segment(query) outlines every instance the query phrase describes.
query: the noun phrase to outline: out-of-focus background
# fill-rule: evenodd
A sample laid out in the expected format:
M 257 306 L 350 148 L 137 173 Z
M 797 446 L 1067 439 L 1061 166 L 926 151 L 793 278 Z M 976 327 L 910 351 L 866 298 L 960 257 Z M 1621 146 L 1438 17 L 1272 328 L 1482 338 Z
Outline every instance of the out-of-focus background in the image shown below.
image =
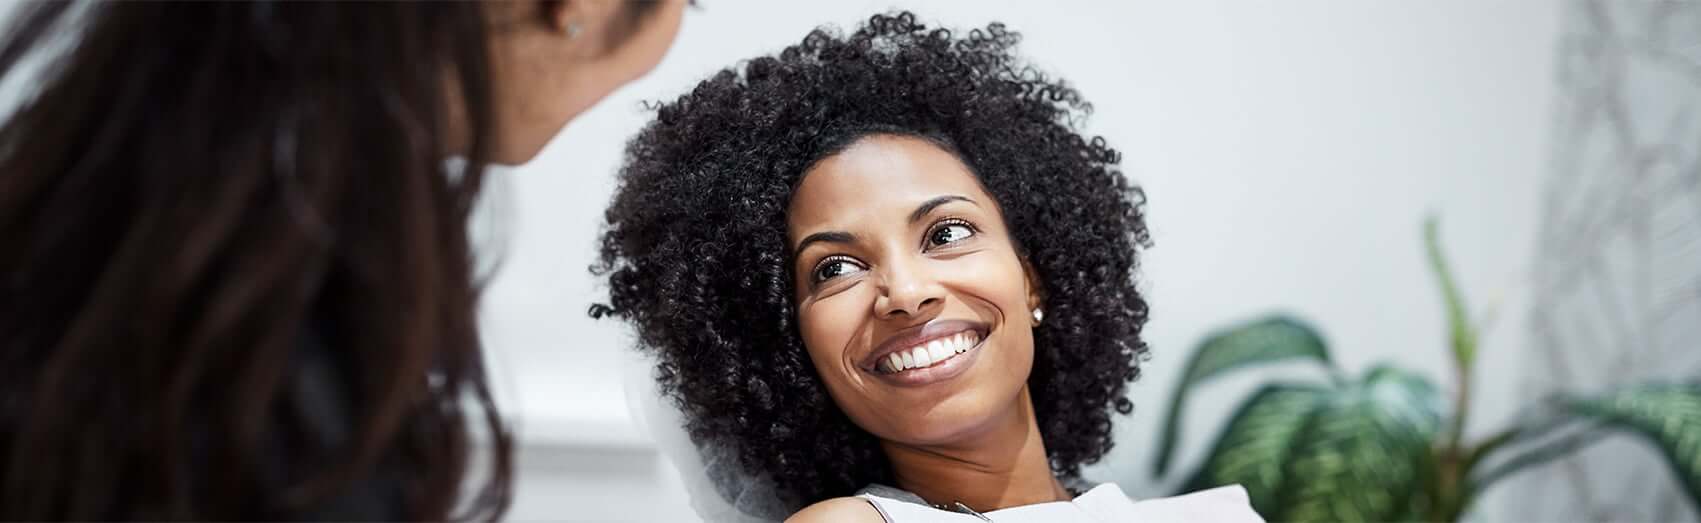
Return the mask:
M 1612 0 L 1287 2 L 1028 0 L 702 0 L 661 67 L 574 121 L 534 163 L 501 170 L 479 226 L 486 259 L 499 268 L 486 293 L 483 326 L 500 400 L 520 432 L 518 494 L 510 520 L 685 521 L 695 518 L 685 483 L 633 405 L 649 404 L 646 367 L 623 323 L 589 320 L 585 310 L 604 295 L 587 269 L 625 141 L 650 118 L 642 102 L 672 98 L 723 67 L 794 44 L 817 25 L 853 26 L 873 13 L 905 7 L 935 25 L 966 30 L 1000 20 L 1025 36 L 1020 50 L 1038 67 L 1072 81 L 1097 109 L 1085 128 L 1124 152 L 1124 170 L 1147 190 L 1154 247 L 1143 258 L 1143 281 L 1153 309 L 1147 335 L 1154 356 L 1130 391 L 1137 411 L 1117 421 L 1118 447 L 1087 478 L 1116 482 L 1137 498 L 1171 494 L 1181 477 L 1149 477 L 1156 435 L 1187 356 L 1204 336 L 1224 326 L 1278 312 L 1301 318 L 1322 330 L 1339 365 L 1352 375 L 1386 361 L 1428 376 L 1447 390 L 1453 386 L 1442 301 L 1425 261 L 1420 225 L 1434 215 L 1462 291 L 1485 320 L 1469 437 L 1481 437 L 1522 413 L 1519 407 L 1556 391 L 1591 392 L 1642 378 L 1694 378 L 1701 370 L 1701 248 L 1701 3 Z M 1468 519 L 1483 521 L 1701 521 L 1654 450 L 1636 440 L 1617 437 L 1491 488 Z M 1178 470 L 1196 467 L 1229 413 L 1264 377 L 1309 375 L 1296 365 L 1214 382 L 1189 401 Z M 0 85 L 0 102 L 9 104 L 26 85 Z

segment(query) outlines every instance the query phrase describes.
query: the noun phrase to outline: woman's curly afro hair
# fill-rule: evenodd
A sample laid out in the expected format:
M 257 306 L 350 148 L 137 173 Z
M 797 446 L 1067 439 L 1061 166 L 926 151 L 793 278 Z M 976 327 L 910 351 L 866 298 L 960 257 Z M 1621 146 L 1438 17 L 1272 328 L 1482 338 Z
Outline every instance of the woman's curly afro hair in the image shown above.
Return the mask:
M 787 239 L 787 207 L 802 174 L 814 163 L 873 133 L 925 137 L 959 155 L 998 202 L 1018 248 L 1043 280 L 1047 321 L 1036 329 L 1031 394 L 1052 467 L 1062 477 L 1079 477 L 1080 465 L 1097 461 L 1111 448 L 1111 411 L 1131 413 L 1125 387 L 1137 377 L 1146 348 L 1140 337 L 1148 306 L 1136 288 L 1137 248 L 1147 243 L 1142 194 L 1115 168 L 1120 156 L 1100 138 L 1085 138 L 1074 128 L 1091 109 L 1073 89 L 1022 64 L 1013 52 L 1020 37 L 997 23 L 962 34 L 927 27 L 909 13 L 874 16 L 850 36 L 819 28 L 793 47 L 721 71 L 671 103 L 659 104 L 658 117 L 631 141 L 593 272 L 608 277 L 609 302 L 591 307 L 592 317 L 617 316 L 635 324 L 641 348 L 656 355 L 662 390 L 680 405 L 695 443 L 732 450 L 744 472 L 771 480 L 792 508 L 850 493 L 871 482 L 890 481 L 890 469 L 873 436 L 854 425 L 834 404 L 812 366 L 798 331 Z

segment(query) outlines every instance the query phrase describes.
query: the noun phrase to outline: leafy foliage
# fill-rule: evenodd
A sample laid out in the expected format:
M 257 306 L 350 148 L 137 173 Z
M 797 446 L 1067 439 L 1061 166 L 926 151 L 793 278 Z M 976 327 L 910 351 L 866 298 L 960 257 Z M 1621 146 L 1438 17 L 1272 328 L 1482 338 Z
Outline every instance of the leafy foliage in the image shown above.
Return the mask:
M 1189 491 L 1220 485 L 1239 484 L 1246 488 L 1253 506 L 1262 513 L 1271 513 L 1278 508 L 1278 499 L 1285 475 L 1283 468 L 1294 446 L 1295 436 L 1305 429 L 1313 414 L 1326 401 L 1328 390 L 1317 387 L 1290 385 L 1270 385 L 1257 393 L 1240 407 L 1212 450 L 1206 462 L 1184 488 Z
M 1428 379 L 1389 366 L 1376 367 L 1355 383 L 1341 380 L 1321 336 L 1306 323 L 1281 315 L 1240 325 L 1209 336 L 1195 352 L 1176 391 L 1160 437 L 1153 476 L 1162 476 L 1171 464 L 1179 436 L 1182 405 L 1196 386 L 1233 371 L 1301 358 L 1325 365 L 1336 379 L 1327 383 L 1278 383 L 1265 385 L 1237 407 L 1205 459 L 1183 484 L 1184 492 L 1238 483 L 1247 489 L 1255 510 L 1271 521 L 1326 521 L 1459 520 L 1483 489 L 1514 472 L 1574 453 L 1613 431 L 1635 434 L 1658 448 L 1697 508 L 1701 508 L 1701 383 L 1647 383 L 1625 386 L 1593 397 L 1568 397 L 1547 401 L 1547 419 L 1520 425 L 1473 444 L 1460 441 L 1479 336 L 1440 249 L 1434 220 L 1426 223 L 1426 241 L 1448 313 L 1448 339 L 1460 383 L 1451 412 L 1443 412 L 1443 399 Z M 1595 427 L 1540 445 L 1523 445 L 1579 421 Z M 1500 466 L 1483 472 L 1481 464 L 1497 461 Z
M 1278 316 L 1224 331 L 1207 338 L 1189 361 L 1186 372 L 1174 395 L 1160 438 L 1159 450 L 1154 467 L 1155 474 L 1163 475 L 1169 466 L 1181 420 L 1181 407 L 1192 388 L 1213 378 L 1239 368 L 1294 359 L 1310 359 L 1326 365 L 1331 362 L 1323 340 L 1310 326 L 1296 319 Z
M 1578 399 L 1568 402 L 1568 408 L 1578 415 L 1597 419 L 1613 427 L 1631 431 L 1644 437 L 1659 449 L 1697 507 L 1701 507 L 1701 383 L 1673 384 L 1667 382 L 1625 387 L 1597 397 Z

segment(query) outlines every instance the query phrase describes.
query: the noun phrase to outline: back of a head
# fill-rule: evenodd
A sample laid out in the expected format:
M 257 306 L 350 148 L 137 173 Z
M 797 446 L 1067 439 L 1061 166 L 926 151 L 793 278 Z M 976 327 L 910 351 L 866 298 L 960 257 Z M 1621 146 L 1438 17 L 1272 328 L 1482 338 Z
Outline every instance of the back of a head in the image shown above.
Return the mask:
M 468 423 L 488 426 L 494 450 L 493 476 L 463 516 L 496 518 L 506 504 L 509 442 L 486 391 L 475 326 L 476 283 L 465 223 L 481 183 L 491 126 L 485 22 L 478 3 L 212 2 L 40 2 L 19 8 L 0 43 L 0 74 L 17 75 L 26 61 L 42 63 L 39 88 L 0 126 L 0 391 L 0 519 L 441 519 L 454 517 L 473 443 Z M 446 174 L 442 159 L 466 150 L 466 169 Z M 56 52 L 53 39 L 75 33 L 71 45 Z

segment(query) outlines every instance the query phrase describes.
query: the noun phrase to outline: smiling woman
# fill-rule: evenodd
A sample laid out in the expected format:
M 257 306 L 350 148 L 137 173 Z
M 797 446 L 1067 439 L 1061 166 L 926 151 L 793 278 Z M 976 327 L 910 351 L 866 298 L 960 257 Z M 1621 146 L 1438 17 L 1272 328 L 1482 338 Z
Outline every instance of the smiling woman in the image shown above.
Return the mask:
M 1211 520 L 1257 519 L 1237 490 L 1220 491 L 1201 498 L 1133 503 L 1112 484 L 1086 490 L 1079 469 L 1110 450 L 1112 414 L 1132 411 L 1124 389 L 1138 376 L 1147 306 L 1136 287 L 1137 247 L 1147 242 L 1142 193 L 1117 170 L 1118 154 L 1099 138 L 1085 138 L 1074 126 L 1089 110 L 1076 91 L 1023 65 L 1012 52 L 1018 36 L 997 24 L 960 35 L 926 26 L 907 13 L 874 17 L 849 37 L 819 30 L 784 51 L 721 72 L 658 111 L 658 117 L 632 143 L 602 243 L 602 263 L 593 270 L 609 278 L 609 304 L 592 307 L 592 316 L 617 316 L 636 325 L 641 347 L 657 355 L 660 384 L 682 407 L 688 431 L 699 446 L 731 450 L 746 475 L 771 478 L 786 509 L 796 520 L 886 521 L 979 516 L 1055 521 L 1164 517 L 1179 506 L 1228 507 L 1220 512 L 1190 512 Z
M 873 133 L 806 170 L 788 210 L 789 236 L 805 238 L 794 248 L 795 300 L 801 337 L 818 374 L 837 406 L 858 426 L 879 438 L 887 453 L 981 437 L 1010 423 L 1010 406 L 1027 402 L 1025 386 L 1033 364 L 1033 318 L 1042 315 L 1039 281 L 1017 251 L 994 200 L 958 158 L 927 140 Z M 831 240 L 813 241 L 825 233 Z

